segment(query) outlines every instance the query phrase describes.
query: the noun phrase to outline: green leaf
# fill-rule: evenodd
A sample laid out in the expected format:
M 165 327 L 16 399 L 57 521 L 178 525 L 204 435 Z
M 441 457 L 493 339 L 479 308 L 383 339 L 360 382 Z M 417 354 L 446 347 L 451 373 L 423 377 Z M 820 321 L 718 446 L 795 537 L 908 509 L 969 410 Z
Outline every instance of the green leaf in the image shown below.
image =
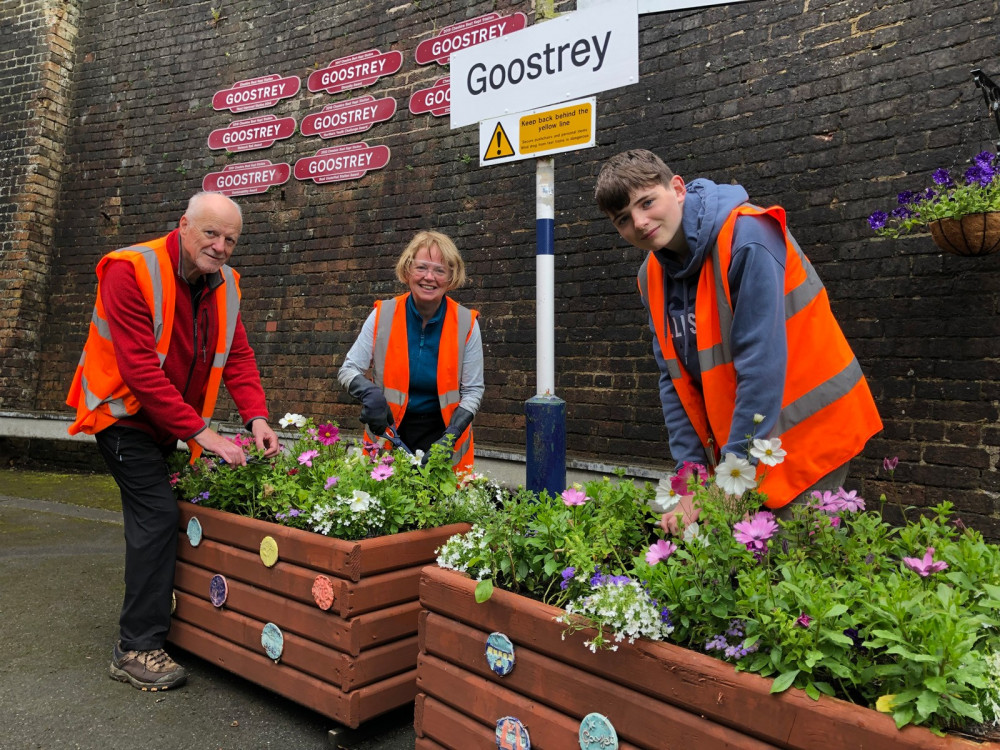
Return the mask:
M 812 682 L 810 682 L 805 686 L 804 690 L 808 696 L 814 700 L 818 700 L 820 696 L 820 692 Z
M 474 595 L 476 603 L 483 603 L 487 601 L 491 598 L 493 591 L 493 584 L 492 580 L 487 578 L 480 581 L 476 586 Z
M 846 604 L 840 603 L 831 607 L 822 617 L 828 618 L 832 618 L 837 617 L 847 612 L 848 608 Z
M 775 679 L 770 690 L 770 694 L 783 692 L 792 686 L 796 678 L 800 672 L 800 670 L 796 669 L 781 674 Z
M 852 639 L 841 632 L 826 628 L 820 630 L 821 636 L 825 639 L 834 643 L 848 647 L 852 647 L 853 643 Z
M 923 683 L 926 688 L 938 694 L 943 694 L 949 691 L 947 687 L 948 683 L 947 680 L 941 676 L 934 675 L 926 678 Z
M 916 702 L 916 709 L 919 716 L 923 719 L 925 719 L 937 710 L 939 706 L 939 697 L 937 693 L 929 690 L 922 692 Z

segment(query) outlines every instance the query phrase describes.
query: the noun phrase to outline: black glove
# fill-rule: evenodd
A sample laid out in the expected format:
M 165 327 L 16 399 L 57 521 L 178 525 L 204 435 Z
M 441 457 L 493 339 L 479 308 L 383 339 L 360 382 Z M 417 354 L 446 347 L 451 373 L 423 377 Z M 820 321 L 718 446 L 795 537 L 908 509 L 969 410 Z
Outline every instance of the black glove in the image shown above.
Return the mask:
M 359 419 L 367 428 L 370 434 L 377 436 L 381 436 L 389 425 L 394 424 L 394 417 L 382 392 L 377 386 L 359 373 L 351 382 L 348 388 L 349 394 L 363 405 Z
M 442 445 L 450 449 L 453 448 L 454 444 L 470 425 L 474 417 L 473 413 L 461 407 L 457 407 L 453 414 L 449 424 L 441 437 L 432 443 L 432 445 Z M 430 451 L 424 456 L 423 463 L 427 461 Z

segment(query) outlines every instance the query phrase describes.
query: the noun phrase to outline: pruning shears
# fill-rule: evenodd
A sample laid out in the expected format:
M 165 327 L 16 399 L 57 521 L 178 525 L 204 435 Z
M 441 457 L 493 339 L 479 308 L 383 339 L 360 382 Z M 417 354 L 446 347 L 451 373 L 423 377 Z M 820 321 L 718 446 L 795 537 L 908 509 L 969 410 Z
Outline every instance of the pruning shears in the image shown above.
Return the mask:
M 388 425 L 381 437 L 391 443 L 395 448 L 400 449 L 409 455 L 414 455 L 413 453 L 405 443 L 399 438 L 398 434 L 392 425 Z

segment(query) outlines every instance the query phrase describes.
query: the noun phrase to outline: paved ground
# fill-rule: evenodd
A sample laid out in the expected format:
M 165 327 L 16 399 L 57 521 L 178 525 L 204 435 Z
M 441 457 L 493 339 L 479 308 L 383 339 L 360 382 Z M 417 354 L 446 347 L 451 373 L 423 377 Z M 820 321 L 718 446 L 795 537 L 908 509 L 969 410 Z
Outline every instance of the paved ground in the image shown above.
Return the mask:
M 95 478 L 93 484 L 76 476 L 52 480 L 47 494 L 63 501 L 17 496 L 39 494 L 20 490 L 15 474 L 4 470 L 0 476 L 0 750 L 75 748 L 101 750 L 152 748 L 159 750 L 238 750 L 264 748 L 287 750 L 326 750 L 340 746 L 360 750 L 401 750 L 414 747 L 411 706 L 370 722 L 368 737 L 329 733 L 342 729 L 326 718 L 219 669 L 193 655 L 174 648 L 170 653 L 189 670 L 189 685 L 175 691 L 144 693 L 109 678 L 107 672 L 122 593 L 124 547 L 120 512 L 103 508 L 109 503 L 95 500 L 107 487 L 107 478 Z M 67 482 L 77 488 L 79 503 L 62 496 Z

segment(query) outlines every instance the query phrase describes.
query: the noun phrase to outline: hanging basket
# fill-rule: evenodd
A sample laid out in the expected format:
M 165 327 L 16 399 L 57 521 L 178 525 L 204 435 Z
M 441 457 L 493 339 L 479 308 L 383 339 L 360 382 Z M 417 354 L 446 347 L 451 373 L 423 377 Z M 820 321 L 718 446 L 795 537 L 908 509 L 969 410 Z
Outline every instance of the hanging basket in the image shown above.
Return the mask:
M 928 228 L 936 245 L 944 251 L 963 256 L 974 256 L 990 254 L 1000 250 L 1000 212 L 991 212 L 965 215 L 959 219 L 946 218 L 930 222 Z

